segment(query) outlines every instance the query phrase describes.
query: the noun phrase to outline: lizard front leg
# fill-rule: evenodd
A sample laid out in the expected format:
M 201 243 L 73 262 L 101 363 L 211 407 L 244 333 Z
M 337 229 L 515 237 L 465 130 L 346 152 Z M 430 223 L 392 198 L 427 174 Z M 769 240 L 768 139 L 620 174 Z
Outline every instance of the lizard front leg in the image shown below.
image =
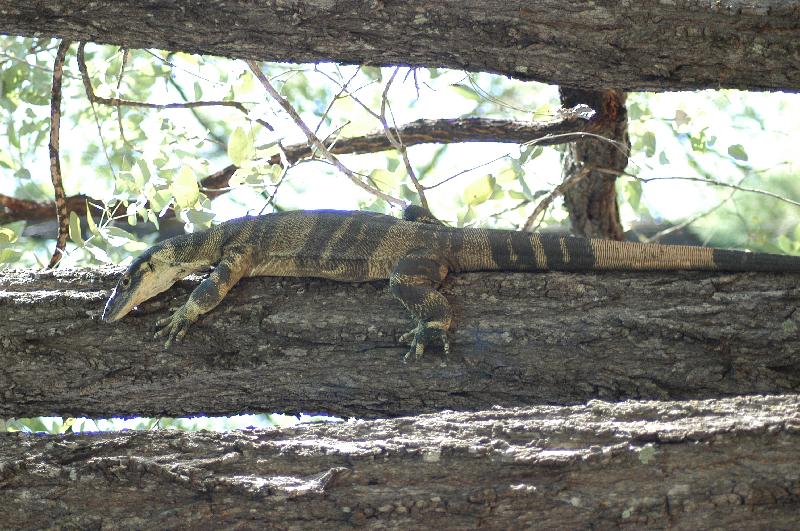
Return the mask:
M 161 327 L 155 334 L 155 338 L 167 337 L 165 348 L 169 348 L 173 342 L 182 340 L 189 328 L 201 315 L 210 311 L 220 303 L 231 288 L 244 276 L 246 264 L 244 254 L 232 251 L 226 253 L 225 257 L 216 265 L 214 270 L 194 289 L 186 303 L 182 306 L 171 316 L 157 321 L 156 326 Z
M 436 289 L 445 277 L 449 269 L 445 261 L 428 251 L 415 251 L 399 261 L 390 277 L 390 289 L 393 295 L 401 301 L 411 314 L 416 326 L 401 337 L 400 341 L 411 340 L 410 349 L 404 357 L 405 362 L 413 356 L 418 359 L 423 355 L 425 347 L 431 336 L 438 335 L 442 341 L 445 354 L 449 354 L 449 344 L 447 333 L 452 321 L 452 313 L 448 300 Z

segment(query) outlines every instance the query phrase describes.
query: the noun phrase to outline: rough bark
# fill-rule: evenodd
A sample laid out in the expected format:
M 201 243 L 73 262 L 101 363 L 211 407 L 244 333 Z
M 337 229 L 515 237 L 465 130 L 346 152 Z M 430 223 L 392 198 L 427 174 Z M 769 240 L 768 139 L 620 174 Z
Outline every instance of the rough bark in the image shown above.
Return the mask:
M 292 429 L 224 433 L 159 431 L 47 437 L 4 434 L 0 436 L 0 523 L 13 529 L 69 528 L 248 529 L 339 529 L 354 526 L 393 529 L 794 529 L 800 509 L 800 397 L 794 395 L 686 402 L 594 402 L 580 406 L 490 410 L 474 413 L 445 413 L 392 420 L 304 426 Z
M 626 94 L 617 90 L 591 91 L 561 87 L 560 92 L 562 105 L 569 108 L 579 104 L 585 104 L 598 111 L 593 121 L 595 133 L 614 142 L 592 138 L 576 141 L 567 146 L 563 159 L 563 177 L 565 182 L 571 179 L 577 180 L 564 194 L 564 200 L 574 234 L 586 237 L 620 240 L 624 240 L 624 231 L 620 220 L 615 182 L 627 166 L 630 142 L 627 130 L 627 114 L 625 104 Z
M 432 2 L 425 0 L 287 0 L 260 3 L 242 0 L 183 0 L 175 2 L 130 0 L 86 2 L 77 0 L 35 1 L 5 0 L 0 8 L 0 33 L 34 36 L 53 36 L 140 48 L 150 47 L 249 59 L 298 62 L 338 61 L 346 63 L 433 66 L 493 72 L 560 85 L 599 89 L 614 87 L 625 90 L 670 90 L 729 87 L 756 90 L 800 90 L 800 0 L 670 0 L 566 2 L 558 0 L 447 0 Z
M 431 347 L 420 362 L 403 364 L 404 347 L 396 339 L 411 326 L 402 306 L 389 295 L 386 282 L 351 284 L 312 279 L 247 278 L 231 291 L 220 306 L 195 324 L 185 342 L 167 352 L 152 336 L 156 320 L 165 317 L 170 307 L 183 302 L 198 280 L 187 280 L 114 325 L 100 322 L 99 315 L 116 275 L 112 269 L 41 272 L 0 272 L 0 417 L 67 415 L 102 417 L 131 415 L 162 416 L 287 411 L 322 411 L 345 416 L 380 417 L 427 412 L 548 403 L 576 403 L 590 399 L 656 398 L 661 399 L 709 398 L 735 394 L 800 392 L 800 274 L 626 273 L 586 274 L 458 274 L 447 280 L 443 290 L 454 305 L 456 324 L 451 357 L 445 361 L 440 346 Z

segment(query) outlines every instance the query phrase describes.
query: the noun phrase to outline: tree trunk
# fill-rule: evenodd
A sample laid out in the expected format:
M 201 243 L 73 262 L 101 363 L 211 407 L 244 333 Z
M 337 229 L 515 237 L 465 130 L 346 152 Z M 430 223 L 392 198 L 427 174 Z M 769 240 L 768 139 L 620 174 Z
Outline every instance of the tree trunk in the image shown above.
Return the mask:
M 236 0 L 183 0 L 179 2 L 118 0 L 33 2 L 22 0 L 5 0 L 0 9 L 0 33 L 34 36 L 52 36 L 120 45 L 129 48 L 157 48 L 248 59 L 299 62 L 333 61 L 362 64 L 401 64 L 492 72 L 559 85 L 591 89 L 672 90 L 728 87 L 755 90 L 800 90 L 800 0 L 666 1 L 662 0 L 581 2 L 509 0 L 327 0 L 302 0 L 263 2 Z
M 624 231 L 620 220 L 615 182 L 627 166 L 630 143 L 627 130 L 627 113 L 625 105 L 626 94 L 617 90 L 591 91 L 561 87 L 560 91 L 562 106 L 570 108 L 580 104 L 588 105 L 597 112 L 593 120 L 593 132 L 609 140 L 593 138 L 575 141 L 567 145 L 563 160 L 563 178 L 566 183 L 571 179 L 575 182 L 564 192 L 564 200 L 574 234 L 585 237 L 620 240 L 624 240 Z
M 316 412 L 371 418 L 427 412 L 548 403 L 570 404 L 594 398 L 610 399 L 641 398 L 664 399 L 709 398 L 736 394 L 800 392 L 800 274 L 729 274 L 698 272 L 644 273 L 483 273 L 452 275 L 442 289 L 455 308 L 452 357 L 444 359 L 440 345 L 433 345 L 419 362 L 402 363 L 406 347 L 396 341 L 411 325 L 403 307 L 389 295 L 386 282 L 355 284 L 300 278 L 257 278 L 241 280 L 219 307 L 196 323 L 183 343 L 166 352 L 161 340 L 154 340 L 155 321 L 168 315 L 169 307 L 183 303 L 198 279 L 186 280 L 115 324 L 105 324 L 98 319 L 119 269 L 46 272 L 0 271 L 0 417 L 63 415 L 99 417 L 132 416 L 230 415 L 245 412 Z
M 800 510 L 800 396 L 794 395 L 685 402 L 597 402 L 571 407 L 546 406 L 465 413 L 450 412 L 402 419 L 301 426 L 293 429 L 257 430 L 228 433 L 156 431 L 46 437 L 0 434 L 0 521 L 5 528 L 235 529 L 339 529 L 357 526 L 386 529 L 664 529 L 788 529 L 796 527 Z

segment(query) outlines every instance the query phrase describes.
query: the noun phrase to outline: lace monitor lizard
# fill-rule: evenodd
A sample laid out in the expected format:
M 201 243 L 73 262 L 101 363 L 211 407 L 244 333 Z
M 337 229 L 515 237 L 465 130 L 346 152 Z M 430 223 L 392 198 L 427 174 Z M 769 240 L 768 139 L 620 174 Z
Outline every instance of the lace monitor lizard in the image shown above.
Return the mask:
M 166 337 L 166 347 L 183 338 L 191 324 L 218 305 L 240 278 L 249 276 L 306 276 L 353 282 L 389 279 L 391 293 L 406 306 L 416 326 L 399 340 L 411 343 L 406 358 L 421 356 L 431 337 L 440 336 L 446 354 L 450 349 L 447 335 L 452 319 L 450 304 L 437 288 L 449 272 L 474 271 L 707 270 L 738 271 L 800 271 L 800 257 L 744 252 L 689 246 L 646 244 L 478 228 L 455 228 L 444 225 L 424 208 L 410 205 L 401 219 L 375 213 L 325 210 L 315 211 L 293 211 L 230 220 L 202 232 L 173 237 L 151 247 L 133 261 L 117 283 L 103 311 L 103 321 L 114 322 L 129 313 L 135 306 L 164 291 L 190 273 L 214 269 L 194 290 L 185 304 L 171 316 L 157 322 L 156 337 Z

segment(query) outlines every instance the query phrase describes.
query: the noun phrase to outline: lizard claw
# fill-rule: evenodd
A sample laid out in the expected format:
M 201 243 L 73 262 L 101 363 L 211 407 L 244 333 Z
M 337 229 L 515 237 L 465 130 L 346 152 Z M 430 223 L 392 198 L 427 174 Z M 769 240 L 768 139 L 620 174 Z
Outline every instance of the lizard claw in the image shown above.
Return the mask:
M 419 360 L 424 353 L 428 338 L 434 330 L 439 330 L 445 356 L 448 356 L 450 351 L 450 345 L 446 330 L 434 326 L 430 326 L 426 323 L 420 322 L 415 328 L 404 334 L 400 338 L 400 342 L 406 342 L 411 340 L 410 348 L 403 358 L 404 364 L 413 358 L 415 360 Z
M 165 349 L 169 349 L 174 342 L 180 342 L 185 336 L 189 327 L 193 321 L 183 314 L 182 310 L 178 310 L 171 316 L 157 321 L 156 326 L 162 328 L 154 334 L 154 338 L 168 337 L 165 343 Z

